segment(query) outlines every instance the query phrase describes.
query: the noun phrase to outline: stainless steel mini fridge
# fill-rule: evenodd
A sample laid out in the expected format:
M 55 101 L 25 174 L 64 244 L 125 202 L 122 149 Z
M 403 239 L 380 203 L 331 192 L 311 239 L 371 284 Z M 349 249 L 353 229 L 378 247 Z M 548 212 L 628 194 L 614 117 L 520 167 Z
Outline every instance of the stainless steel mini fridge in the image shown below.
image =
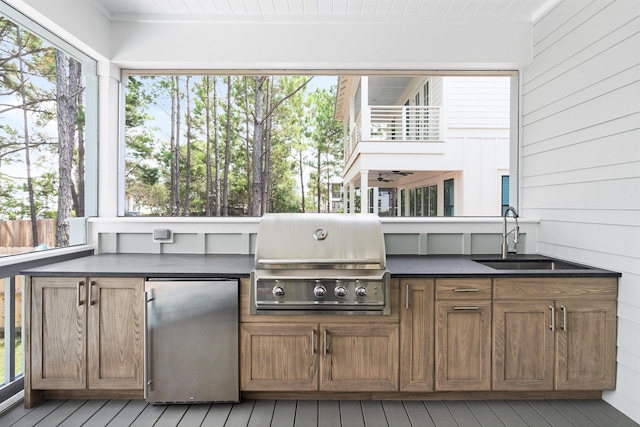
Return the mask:
M 225 279 L 148 279 L 145 284 L 145 400 L 154 404 L 176 403 L 227 402 L 238 402 L 240 398 L 239 388 L 238 333 L 238 281 Z

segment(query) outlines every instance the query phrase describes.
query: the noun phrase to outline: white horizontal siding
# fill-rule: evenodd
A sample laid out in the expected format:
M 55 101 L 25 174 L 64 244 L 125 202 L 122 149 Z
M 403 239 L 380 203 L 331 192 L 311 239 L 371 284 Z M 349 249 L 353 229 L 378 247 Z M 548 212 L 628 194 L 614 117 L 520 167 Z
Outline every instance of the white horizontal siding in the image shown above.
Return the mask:
M 534 24 L 534 59 L 522 73 L 521 214 L 540 220 L 537 248 L 540 253 L 589 264 L 621 272 L 618 300 L 618 372 L 616 391 L 605 393 L 606 400 L 640 423 L 640 342 L 637 338 L 640 334 L 640 0 L 596 0 L 589 2 L 563 0 Z
M 509 128 L 510 77 L 444 77 L 445 109 L 447 128 Z

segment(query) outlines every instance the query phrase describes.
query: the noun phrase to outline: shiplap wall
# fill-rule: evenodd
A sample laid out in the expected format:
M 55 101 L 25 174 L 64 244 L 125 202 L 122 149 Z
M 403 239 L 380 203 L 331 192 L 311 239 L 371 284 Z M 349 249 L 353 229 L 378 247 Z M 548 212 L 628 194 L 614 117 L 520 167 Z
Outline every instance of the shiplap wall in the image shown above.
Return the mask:
M 608 0 L 582 1 L 564 0 L 534 23 L 534 59 L 523 71 L 522 82 L 521 199 L 523 216 L 539 218 L 538 252 L 622 272 L 618 303 L 618 370 L 616 391 L 605 393 L 605 399 L 640 423 L 640 270 L 640 0 Z
M 98 253 L 171 253 L 194 254 L 254 254 L 260 218 L 250 217 L 207 218 L 177 218 L 129 217 L 116 219 L 100 218 L 88 218 L 88 243 L 96 247 Z M 383 229 L 387 255 L 430 255 L 453 254 L 465 255 L 488 254 L 500 255 L 501 247 L 502 218 L 482 218 L 442 217 L 420 218 L 402 217 L 398 218 L 382 218 Z M 535 253 L 538 221 L 520 220 L 521 239 L 517 246 L 518 253 Z M 171 241 L 166 243 L 153 241 L 154 229 L 169 229 L 173 235 Z M 514 223 L 513 219 L 508 218 L 508 229 L 512 230 Z M 509 241 L 512 246 L 513 235 L 509 235 Z

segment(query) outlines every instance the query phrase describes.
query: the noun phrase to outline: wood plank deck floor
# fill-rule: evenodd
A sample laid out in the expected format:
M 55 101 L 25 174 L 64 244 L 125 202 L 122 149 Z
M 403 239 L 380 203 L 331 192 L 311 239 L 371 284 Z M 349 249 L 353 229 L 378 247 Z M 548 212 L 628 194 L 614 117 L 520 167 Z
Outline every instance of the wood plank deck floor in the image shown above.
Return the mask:
M 630 427 L 639 425 L 602 400 L 458 401 L 317 401 L 247 400 L 237 404 L 186 405 L 150 405 L 141 400 L 49 400 L 28 411 L 19 405 L 0 415 L 0 426 L 70 426 L 123 426 L 190 427 L 194 426 L 221 427 L 296 427 L 317 426 L 346 427 L 456 427 L 499 426 L 516 427 L 520 426 L 587 427 L 601 426 L 608 427 Z

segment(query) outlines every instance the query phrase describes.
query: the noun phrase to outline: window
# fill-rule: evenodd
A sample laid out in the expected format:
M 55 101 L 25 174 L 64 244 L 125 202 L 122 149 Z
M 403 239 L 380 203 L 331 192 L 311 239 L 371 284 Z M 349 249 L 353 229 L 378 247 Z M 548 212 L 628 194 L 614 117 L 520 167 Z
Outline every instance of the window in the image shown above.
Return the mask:
M 86 243 L 83 217 L 97 214 L 96 178 L 97 174 L 97 87 L 96 62 L 12 9 L 0 2 L 0 67 L 3 78 L 0 82 L 0 174 L 1 211 L 0 246 L 5 253 L 18 253 Z
M 502 175 L 501 178 L 501 213 L 504 217 L 506 211 L 509 206 L 509 176 Z
M 365 170 L 356 170 L 376 156 L 388 155 L 388 161 L 367 172 L 369 176 L 368 188 L 384 186 L 407 191 L 411 201 L 402 198 L 394 213 L 415 216 L 445 215 L 442 202 L 444 195 L 432 190 L 440 199 L 440 213 L 434 198 L 423 189 L 446 178 L 466 176 L 456 182 L 458 203 L 455 216 L 498 216 L 501 201 L 495 189 L 500 185 L 500 171 L 510 173 L 510 128 L 517 119 L 512 117 L 510 106 L 515 96 L 512 81 L 517 75 L 503 72 L 488 75 L 428 73 L 408 75 L 358 75 L 348 71 L 339 76 L 303 75 L 215 75 L 213 71 L 200 74 L 162 74 L 142 75 L 130 70 L 125 72 L 126 124 L 122 146 L 125 157 L 120 215 L 161 216 L 202 216 L 261 215 L 266 212 L 296 212 L 332 210 L 331 183 L 348 176 L 351 182 L 341 182 L 347 188 L 359 188 Z M 481 144 L 496 153 L 491 156 L 477 156 L 476 149 Z M 483 194 L 484 203 L 475 203 L 475 194 Z M 458 162 L 453 156 L 475 156 Z M 263 108 L 257 115 L 258 95 Z
M 126 91 L 125 168 L 125 184 L 126 204 L 120 214 L 150 216 L 259 216 L 267 212 L 314 212 L 327 211 L 331 205 L 331 184 L 340 177 L 343 153 L 343 124 L 333 118 L 337 76 L 158 75 L 133 75 L 128 76 Z
M 444 197 L 444 216 L 454 216 L 454 179 L 449 179 L 444 181 L 443 185 Z

